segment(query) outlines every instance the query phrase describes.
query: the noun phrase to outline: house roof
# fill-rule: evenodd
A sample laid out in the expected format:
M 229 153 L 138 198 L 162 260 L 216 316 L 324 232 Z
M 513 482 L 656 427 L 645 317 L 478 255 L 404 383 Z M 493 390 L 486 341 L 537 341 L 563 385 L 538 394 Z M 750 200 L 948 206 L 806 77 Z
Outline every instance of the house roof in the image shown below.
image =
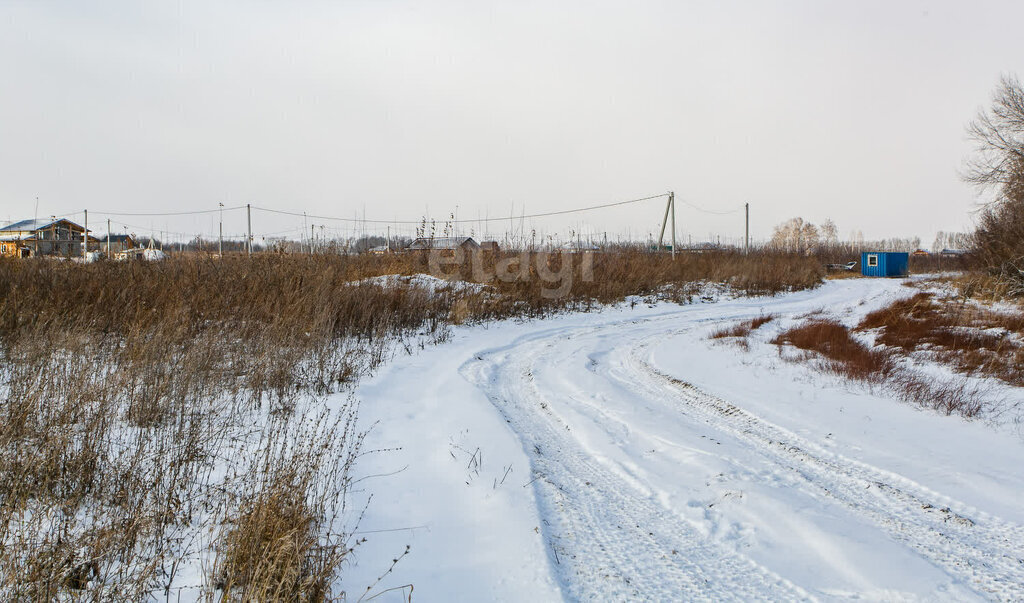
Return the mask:
M 471 247 L 478 248 L 479 244 L 471 237 L 436 237 L 434 238 L 416 238 L 407 248 L 411 250 L 443 249 L 454 249 L 468 244 Z
M 109 233 L 102 235 L 97 235 L 99 240 L 105 242 L 109 239 L 112 243 L 119 243 L 124 242 L 129 240 L 136 241 L 135 237 L 129 234 L 119 234 Z
M 84 228 L 82 226 L 63 218 L 46 218 L 40 219 L 31 219 L 23 220 L 9 224 L 0 228 L 0 232 L 12 232 L 35 231 L 43 229 L 58 223 L 67 223 L 80 229 Z
M 6 242 L 17 241 L 33 240 L 35 236 L 34 234 L 29 234 L 24 233 L 20 234 L 6 234 L 0 235 L 0 241 Z

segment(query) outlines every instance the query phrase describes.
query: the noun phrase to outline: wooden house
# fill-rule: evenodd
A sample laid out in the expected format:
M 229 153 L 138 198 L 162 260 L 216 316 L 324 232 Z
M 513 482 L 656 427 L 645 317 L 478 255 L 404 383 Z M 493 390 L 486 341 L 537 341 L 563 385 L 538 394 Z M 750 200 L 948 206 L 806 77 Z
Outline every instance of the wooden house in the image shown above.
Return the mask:
M 43 256 L 59 256 L 70 257 L 83 255 L 82 245 L 85 228 L 67 219 L 51 217 L 44 219 L 34 219 L 24 220 L 0 227 L 0 255 L 20 257 Z M 96 249 L 99 240 L 89 234 L 88 239 L 90 249 Z

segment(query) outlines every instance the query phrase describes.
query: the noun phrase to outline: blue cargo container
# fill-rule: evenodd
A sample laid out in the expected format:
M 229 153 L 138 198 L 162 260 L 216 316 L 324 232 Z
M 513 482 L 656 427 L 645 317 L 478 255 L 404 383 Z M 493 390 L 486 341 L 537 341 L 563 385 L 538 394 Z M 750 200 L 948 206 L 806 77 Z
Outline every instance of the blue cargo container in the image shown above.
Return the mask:
M 866 276 L 883 277 L 896 277 L 907 276 L 908 272 L 908 262 L 909 254 L 905 252 L 863 252 L 861 260 L 862 271 L 862 275 Z

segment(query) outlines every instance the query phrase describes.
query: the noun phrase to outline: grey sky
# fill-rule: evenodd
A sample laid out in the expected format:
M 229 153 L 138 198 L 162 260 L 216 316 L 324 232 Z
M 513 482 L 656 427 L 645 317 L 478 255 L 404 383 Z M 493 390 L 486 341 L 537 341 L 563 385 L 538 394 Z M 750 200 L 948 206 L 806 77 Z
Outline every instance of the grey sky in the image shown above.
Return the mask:
M 460 219 L 564 209 L 672 191 L 703 208 L 729 210 L 751 202 L 753 237 L 769 237 L 773 225 L 793 216 L 835 220 L 842 236 L 859 229 L 868 238 L 920 235 L 928 246 L 935 231 L 967 228 L 976 193 L 958 180 L 957 170 L 970 149 L 963 127 L 987 101 L 1002 72 L 1024 74 L 1024 2 L 311 2 L 63 2 L 0 0 L 0 219 L 30 217 L 38 195 L 41 215 L 77 210 L 176 211 L 246 204 L 332 215 L 390 219 L 443 218 L 458 208 Z M 533 227 L 561 232 L 580 227 L 638 236 L 656 229 L 662 208 L 658 201 L 616 210 L 536 222 Z M 679 230 L 696 238 L 742 236 L 742 215 L 714 216 L 679 204 Z M 215 216 L 192 218 L 116 218 L 148 229 L 215 232 Z M 254 231 L 274 232 L 301 227 L 303 220 L 255 213 Z M 241 232 L 244 214 L 230 214 L 226 231 Z

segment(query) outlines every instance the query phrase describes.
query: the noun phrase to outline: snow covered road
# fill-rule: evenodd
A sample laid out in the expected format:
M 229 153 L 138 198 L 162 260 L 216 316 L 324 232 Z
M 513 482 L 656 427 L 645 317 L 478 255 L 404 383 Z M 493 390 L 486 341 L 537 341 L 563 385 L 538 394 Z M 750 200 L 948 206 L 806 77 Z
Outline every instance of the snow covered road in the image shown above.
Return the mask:
M 365 418 L 378 422 L 370 446 L 397 450 L 372 456 L 370 473 L 400 473 L 366 481 L 366 492 L 374 495 L 363 524 L 369 539 L 344 577 L 349 593 L 361 593 L 387 566 L 380 561 L 410 543 L 413 551 L 373 591 L 412 582 L 420 600 L 617 600 L 919 598 L 1019 600 L 1024 597 L 1024 439 L 1011 427 L 992 426 L 918 410 L 780 360 L 772 347 L 754 340 L 750 351 L 709 341 L 706 334 L 716 326 L 768 312 L 784 317 L 757 335 L 765 341 L 784 319 L 822 309 L 848 322 L 908 291 L 892 280 L 831 281 L 819 290 L 771 298 L 741 299 L 679 307 L 666 304 L 459 330 L 451 343 L 396 360 L 360 390 Z

